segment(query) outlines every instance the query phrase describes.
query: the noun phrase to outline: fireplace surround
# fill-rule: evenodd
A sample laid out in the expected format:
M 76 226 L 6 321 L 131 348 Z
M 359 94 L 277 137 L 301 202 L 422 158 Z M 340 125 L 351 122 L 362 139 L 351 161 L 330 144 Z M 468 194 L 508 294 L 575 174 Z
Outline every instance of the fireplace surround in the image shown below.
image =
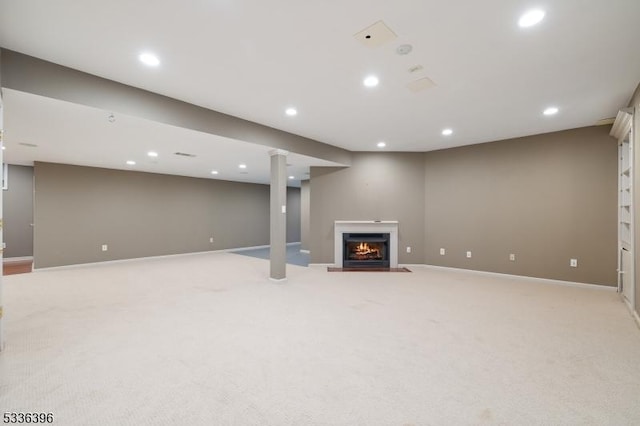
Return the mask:
M 334 266 L 339 268 L 356 266 L 360 267 L 365 266 L 398 268 L 398 221 L 380 221 L 370 220 L 368 221 L 334 221 Z M 363 239 L 360 241 L 350 241 L 351 244 L 355 245 L 363 243 L 354 259 L 348 259 L 345 265 L 345 251 L 350 250 L 345 239 Z M 386 240 L 385 247 L 371 247 L 371 244 L 377 245 L 381 243 L 379 240 Z M 380 261 L 380 256 L 384 259 L 382 264 L 374 264 Z M 349 261 L 360 262 L 366 263 L 358 265 Z M 345 234 L 351 235 L 355 233 L 358 237 L 345 236 Z M 381 255 L 375 255 L 377 249 Z M 386 254 L 382 252 L 386 250 Z

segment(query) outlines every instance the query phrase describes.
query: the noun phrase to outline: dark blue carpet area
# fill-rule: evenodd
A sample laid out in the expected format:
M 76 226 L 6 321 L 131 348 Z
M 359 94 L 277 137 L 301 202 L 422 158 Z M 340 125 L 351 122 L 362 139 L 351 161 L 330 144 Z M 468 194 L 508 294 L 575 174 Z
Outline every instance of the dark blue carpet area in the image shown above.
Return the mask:
M 309 254 L 300 252 L 300 245 L 298 242 L 297 244 L 287 245 L 287 250 L 286 255 L 287 259 L 287 263 L 300 266 L 308 267 L 309 263 Z M 244 250 L 233 251 L 230 253 L 269 260 L 270 256 L 270 248 L 263 248 Z

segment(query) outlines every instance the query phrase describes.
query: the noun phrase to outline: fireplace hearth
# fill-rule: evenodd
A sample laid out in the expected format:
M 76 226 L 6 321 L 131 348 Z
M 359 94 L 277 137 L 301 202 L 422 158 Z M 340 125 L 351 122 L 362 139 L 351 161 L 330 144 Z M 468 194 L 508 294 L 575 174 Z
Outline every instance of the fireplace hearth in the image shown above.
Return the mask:
M 361 268 L 365 267 L 378 268 L 382 267 L 386 268 L 390 267 L 389 249 L 390 233 L 343 233 L 343 268 L 356 267 Z

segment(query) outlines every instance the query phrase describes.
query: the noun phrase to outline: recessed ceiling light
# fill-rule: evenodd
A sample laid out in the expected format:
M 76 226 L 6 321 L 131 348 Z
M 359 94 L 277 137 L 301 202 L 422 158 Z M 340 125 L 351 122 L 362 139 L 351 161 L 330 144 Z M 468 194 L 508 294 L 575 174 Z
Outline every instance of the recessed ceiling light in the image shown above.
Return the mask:
M 287 108 L 285 112 L 287 116 L 296 116 L 298 112 L 297 111 L 295 108 L 291 107 L 289 108 Z
M 141 54 L 140 54 L 138 58 L 144 64 L 151 67 L 155 67 L 159 65 L 160 61 L 158 57 L 152 53 L 146 52 Z
M 238 167 L 242 169 L 246 169 L 247 167 L 247 165 L 245 164 L 239 164 L 239 165 Z
M 158 157 L 158 153 L 154 151 L 150 151 L 146 154 L 150 157 Z
M 528 11 L 521 16 L 518 22 L 518 25 L 523 28 L 531 27 L 541 22 L 545 15 L 545 11 L 538 9 Z
M 547 107 L 543 112 L 543 114 L 548 116 L 553 115 L 555 115 L 560 110 L 556 107 Z
M 295 178 L 294 176 L 289 176 L 288 178 L 291 180 Z
M 372 75 L 367 77 L 363 80 L 363 84 L 367 87 L 374 87 L 378 85 L 379 83 L 379 79 L 375 76 Z
M 447 136 L 452 135 L 453 131 L 452 129 L 448 128 L 445 129 L 441 131 L 442 135 Z
M 213 175 L 217 175 L 219 172 L 216 170 L 212 170 L 211 173 Z
M 386 143 L 381 141 L 381 143 L 380 141 L 377 145 L 377 147 L 381 148 L 384 148 L 386 145 Z
M 132 160 L 130 160 L 126 161 L 126 164 L 129 165 L 135 165 L 136 163 L 136 162 Z

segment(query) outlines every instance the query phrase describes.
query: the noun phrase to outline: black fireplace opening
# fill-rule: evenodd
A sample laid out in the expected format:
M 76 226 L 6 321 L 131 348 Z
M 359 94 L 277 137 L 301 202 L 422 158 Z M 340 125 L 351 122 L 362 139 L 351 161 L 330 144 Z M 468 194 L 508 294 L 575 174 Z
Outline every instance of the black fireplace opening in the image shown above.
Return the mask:
M 343 233 L 343 267 L 369 267 L 378 268 L 382 267 L 386 268 L 390 267 L 389 250 L 390 233 Z

